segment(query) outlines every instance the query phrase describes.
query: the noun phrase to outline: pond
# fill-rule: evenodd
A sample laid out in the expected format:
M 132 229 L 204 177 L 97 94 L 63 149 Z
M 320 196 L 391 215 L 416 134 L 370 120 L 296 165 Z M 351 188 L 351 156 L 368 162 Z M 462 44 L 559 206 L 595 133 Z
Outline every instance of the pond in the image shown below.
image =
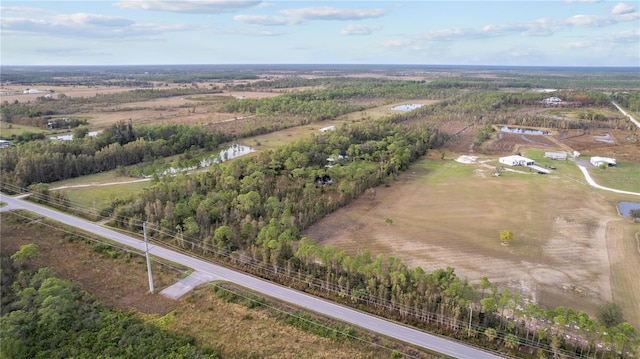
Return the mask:
M 212 155 L 208 158 L 201 160 L 199 164 L 195 166 L 186 167 L 182 168 L 177 168 L 171 167 L 163 171 L 160 175 L 163 176 L 169 174 L 174 174 L 180 172 L 190 171 L 199 168 L 203 168 L 208 166 L 214 163 L 219 163 L 239 157 L 250 153 L 256 151 L 252 148 L 247 146 L 235 144 L 221 151 L 216 155 Z
M 537 135 L 551 135 L 551 132 L 547 131 L 538 130 L 532 129 L 528 129 L 513 127 L 504 126 L 499 129 L 503 132 L 520 134 Z
M 73 134 L 67 134 L 65 135 L 61 135 L 50 137 L 51 140 L 70 141 L 74 139 Z M 91 131 L 87 133 L 89 137 L 95 137 L 98 135 L 99 131 Z
M 406 112 L 414 110 L 423 106 L 422 104 L 405 104 L 396 106 L 390 108 L 390 110 L 398 111 L 402 111 Z
M 630 217 L 630 214 L 631 210 L 636 209 L 640 210 L 640 203 L 636 202 L 618 202 L 617 206 L 620 214 L 625 217 Z

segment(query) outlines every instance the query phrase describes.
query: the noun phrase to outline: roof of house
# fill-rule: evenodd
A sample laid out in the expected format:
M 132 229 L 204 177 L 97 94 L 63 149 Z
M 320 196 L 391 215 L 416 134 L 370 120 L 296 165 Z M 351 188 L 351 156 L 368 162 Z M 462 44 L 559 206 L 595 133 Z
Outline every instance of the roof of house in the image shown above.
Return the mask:
M 518 155 L 509 155 L 511 156 L 500 157 L 500 161 L 516 161 L 521 162 L 519 161 L 533 162 L 534 160 Z
M 616 159 L 607 157 L 594 156 L 589 160 L 593 163 L 594 162 L 599 162 L 616 163 Z

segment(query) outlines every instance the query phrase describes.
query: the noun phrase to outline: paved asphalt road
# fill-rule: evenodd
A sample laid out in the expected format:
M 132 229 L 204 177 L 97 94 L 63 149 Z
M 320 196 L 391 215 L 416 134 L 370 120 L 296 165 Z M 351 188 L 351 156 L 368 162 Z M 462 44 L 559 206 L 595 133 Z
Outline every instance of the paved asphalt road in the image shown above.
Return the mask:
M 382 319 L 285 287 L 213 264 L 158 246 L 150 246 L 150 254 L 180 264 L 218 279 L 228 281 L 266 295 L 343 321 L 395 339 L 457 358 L 479 359 L 486 358 L 501 358 L 500 356 L 477 349 Z M 53 210 L 19 199 L 0 194 L 0 200 L 8 204 L 0 210 L 24 209 L 69 225 L 85 230 L 144 252 L 144 242 L 100 226 L 88 221 Z

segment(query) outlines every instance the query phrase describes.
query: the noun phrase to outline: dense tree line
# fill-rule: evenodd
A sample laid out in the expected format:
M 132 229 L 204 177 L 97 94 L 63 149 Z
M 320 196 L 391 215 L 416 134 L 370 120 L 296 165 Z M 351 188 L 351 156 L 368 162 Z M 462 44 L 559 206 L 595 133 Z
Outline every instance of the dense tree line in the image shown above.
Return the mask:
M 634 125 L 612 107 L 609 96 L 594 92 L 574 91 L 561 92 L 563 100 L 567 102 L 560 107 L 577 108 L 577 118 L 572 119 L 542 114 L 516 112 L 521 106 L 552 107 L 541 103 L 543 99 L 548 98 L 550 94 L 532 93 L 508 93 L 497 91 L 472 91 L 468 92 L 413 111 L 409 113 L 395 116 L 413 122 L 426 122 L 436 126 L 452 120 L 481 124 L 491 123 L 500 124 L 561 129 L 580 129 L 584 130 L 599 129 L 625 129 L 633 130 Z M 592 109 L 598 107 L 615 110 L 615 115 L 608 115 L 604 112 Z
M 46 183 L 115 169 L 119 166 L 125 166 L 139 163 L 159 157 L 165 157 L 182 153 L 192 148 L 206 148 L 211 149 L 230 139 L 218 132 L 204 130 L 200 128 L 184 125 L 141 126 L 134 130 L 131 123 L 119 122 L 106 129 L 95 138 L 87 138 L 70 141 L 34 141 L 20 146 L 3 149 L 0 153 L 0 180 L 3 187 L 5 183 L 20 187 L 26 187 L 35 183 Z
M 640 91 L 634 91 L 632 92 L 618 92 L 612 95 L 613 100 L 619 104 L 622 107 L 630 111 L 633 111 L 640 114 Z
M 209 348 L 200 348 L 195 345 L 195 339 L 170 333 L 149 322 L 145 322 L 129 313 L 115 311 L 105 306 L 85 292 L 80 290 L 70 281 L 57 278 L 51 269 L 43 268 L 33 271 L 19 270 L 20 263 L 28 260 L 36 254 L 33 250 L 35 245 L 25 245 L 12 258 L 2 257 L 2 315 L 0 319 L 0 334 L 2 341 L 0 348 L 0 358 L 31 358 L 96 357 L 163 358 L 220 358 L 219 353 Z
M 407 167 L 409 163 L 422 154 L 431 146 L 430 141 L 440 137 L 431 135 L 426 129 L 410 130 L 387 121 L 354 126 L 338 131 L 289 144 L 277 150 L 262 152 L 250 158 L 239 158 L 228 164 L 214 164 L 206 174 L 162 179 L 134 203 L 115 210 L 123 218 L 146 218 L 150 223 L 168 229 L 174 229 L 176 225 L 189 227 L 203 241 L 212 241 L 216 227 L 227 226 L 232 230 L 234 238 L 224 238 L 229 242 L 215 244 L 231 250 L 242 248 L 255 241 L 259 233 L 265 226 L 272 230 L 290 230 L 294 235 L 327 213 L 331 212 L 369 188 L 376 186 Z M 333 182 L 330 186 L 318 185 L 315 180 L 326 175 L 330 176 Z M 282 213 L 288 213 L 288 219 L 285 224 L 269 223 L 276 219 L 281 220 Z M 337 159 L 335 167 L 325 167 L 329 164 L 328 157 Z

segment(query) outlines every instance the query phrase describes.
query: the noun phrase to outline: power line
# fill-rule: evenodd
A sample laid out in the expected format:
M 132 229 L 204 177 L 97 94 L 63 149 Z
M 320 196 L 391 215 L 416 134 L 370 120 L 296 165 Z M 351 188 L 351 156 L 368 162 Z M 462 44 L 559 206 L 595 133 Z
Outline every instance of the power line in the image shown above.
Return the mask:
M 398 303 L 394 303 L 385 298 L 367 294 L 367 298 L 358 298 L 359 302 L 396 312 L 401 316 L 403 312 L 408 316 L 419 318 L 428 318 L 427 322 L 441 323 L 451 329 L 455 327 L 460 331 L 460 319 L 429 311 L 421 310 L 416 313 L 416 308 Z M 250 261 L 241 261 L 241 266 L 259 273 L 270 273 L 285 280 L 295 282 L 302 286 L 312 287 L 323 292 L 338 294 L 343 290 L 343 286 L 314 277 L 301 279 L 294 275 L 286 274 L 286 269 L 275 266 L 268 262 L 266 267 L 250 257 Z M 237 264 L 238 259 L 232 257 L 228 251 L 220 251 L 213 248 L 205 248 L 204 243 L 200 243 L 199 239 L 181 234 L 182 242 L 191 245 L 192 249 L 198 248 L 204 253 L 209 253 Z M 207 257 L 185 249 L 172 243 L 157 239 L 151 236 L 150 240 L 192 257 L 211 262 L 211 257 Z M 39 193 L 27 192 L 37 199 L 54 207 L 60 206 L 52 198 Z M 117 219 L 114 222 L 129 226 L 138 222 L 142 228 L 145 222 L 134 218 L 123 217 L 122 221 Z M 151 230 L 159 234 L 173 238 L 177 238 L 178 232 L 164 230 L 151 225 Z M 474 323 L 471 328 L 477 333 L 481 333 L 489 327 Z M 495 338 L 504 340 L 509 333 L 498 331 Z M 139 237 L 139 233 L 119 228 L 118 231 Z M 79 207 L 75 207 L 69 204 L 60 207 L 77 212 Z M 82 214 L 91 214 L 90 209 L 78 212 Z M 531 344 L 522 343 L 520 345 L 531 346 Z M 231 267 L 237 270 L 237 265 Z M 537 345 L 531 347 L 540 349 Z M 215 264 L 221 264 L 217 260 Z M 116 248 L 122 248 L 111 245 Z

